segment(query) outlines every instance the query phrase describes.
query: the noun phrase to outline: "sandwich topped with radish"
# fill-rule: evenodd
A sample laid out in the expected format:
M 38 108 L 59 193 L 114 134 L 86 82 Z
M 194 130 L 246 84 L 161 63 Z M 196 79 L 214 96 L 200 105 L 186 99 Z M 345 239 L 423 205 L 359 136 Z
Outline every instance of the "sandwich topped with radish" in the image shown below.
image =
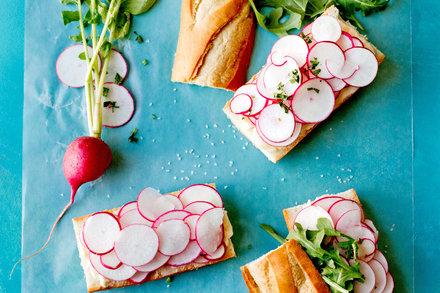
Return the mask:
M 286 238 L 280 237 L 269 225 L 260 225 L 283 245 L 241 268 L 246 284 L 251 292 L 353 292 L 357 293 L 372 292 L 390 293 L 394 288 L 394 280 L 389 271 L 388 263 L 383 253 L 378 250 L 377 245 L 379 233 L 370 219 L 366 218 L 358 197 L 354 190 L 350 190 L 334 195 L 325 195 L 305 204 L 283 210 L 286 224 L 290 231 Z
M 358 88 L 367 86 L 372 83 L 377 74 L 379 64 L 384 60 L 384 55 L 351 25 L 340 18 L 338 9 L 332 6 L 313 22 L 305 26 L 299 35 L 288 35 L 281 38 L 274 44 L 263 68 L 246 84 L 239 88 L 223 109 L 226 115 L 243 134 L 273 162 L 277 162 L 292 149 L 315 127 L 330 116 L 332 112 L 356 92 Z

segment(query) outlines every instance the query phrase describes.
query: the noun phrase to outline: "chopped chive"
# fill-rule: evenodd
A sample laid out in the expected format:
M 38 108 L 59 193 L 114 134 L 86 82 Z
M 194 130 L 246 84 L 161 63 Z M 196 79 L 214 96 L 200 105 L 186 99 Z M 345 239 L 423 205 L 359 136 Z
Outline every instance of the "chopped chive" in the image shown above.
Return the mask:
M 117 85 L 121 84 L 122 81 L 122 77 L 118 74 L 120 73 L 116 73 L 115 78 L 115 84 L 119 84 Z
M 137 133 L 137 128 L 135 128 L 131 133 L 130 138 L 129 136 L 128 141 L 132 143 L 136 143 L 138 142 L 138 138 L 135 137 L 135 136 Z
M 145 58 L 143 61 L 142 59 L 142 63 L 144 66 L 148 65 L 148 62 Z

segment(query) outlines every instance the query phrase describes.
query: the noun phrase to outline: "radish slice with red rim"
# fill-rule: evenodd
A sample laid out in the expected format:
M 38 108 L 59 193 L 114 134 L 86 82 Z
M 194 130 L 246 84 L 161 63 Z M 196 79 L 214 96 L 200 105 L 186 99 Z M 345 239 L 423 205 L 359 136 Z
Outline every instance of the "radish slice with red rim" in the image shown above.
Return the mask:
M 65 49 L 59 56 L 56 62 L 56 70 L 58 77 L 63 84 L 70 87 L 79 88 L 84 86 L 85 76 L 87 72 L 87 61 L 79 58 L 80 54 L 84 53 L 84 46 L 80 44 L 76 45 L 73 45 Z M 93 55 L 93 49 L 88 46 L 88 51 L 89 57 Z M 101 60 L 98 54 L 98 58 L 97 60 L 99 70 L 101 67 Z
M 329 79 L 334 77 L 327 69 L 326 62 L 332 62 L 332 69 L 336 72 L 341 70 L 345 63 L 345 58 L 344 53 L 338 45 L 332 42 L 326 41 L 315 43 L 315 45 L 310 49 L 307 59 L 307 64 L 313 74 L 318 77 L 322 79 Z
M 116 74 L 118 74 L 120 78 L 120 82 L 121 82 L 125 79 L 128 72 L 127 63 L 121 53 L 114 49 L 112 49 L 110 54 L 108 58 L 110 58 L 108 66 L 107 73 L 105 80 L 105 82 L 114 83 L 116 79 Z
M 359 220 L 357 224 L 359 225 L 362 220 L 363 222 L 364 218 L 364 214 L 362 209 L 360 205 L 356 201 L 347 199 L 343 199 L 336 202 L 330 207 L 328 211 L 334 221 L 337 222 L 341 216 L 350 210 L 358 210 L 360 216 Z
M 387 281 L 386 286 L 383 291 L 382 293 L 392 293 L 394 289 L 394 280 L 391 274 L 388 271 L 387 276 Z
M 301 31 L 299 35 L 303 34 L 306 35 L 311 34 L 312 32 L 312 24 L 314 23 L 310 23 L 306 25 L 305 25 Z
M 129 122 L 132 117 L 134 113 L 134 102 L 133 98 L 130 93 L 126 88 L 121 85 L 110 83 L 104 84 L 104 88 L 108 88 L 108 93 L 106 97 L 102 97 L 103 102 L 102 119 L 102 126 L 113 128 L 122 126 Z
M 286 140 L 286 141 L 278 143 L 273 142 L 269 141 L 259 132 L 259 128 L 257 126 L 256 129 L 259 136 L 265 143 L 276 147 L 280 147 L 287 146 L 293 143 L 299 136 L 301 132 L 302 126 L 301 122 L 296 122 L 295 127 L 295 129 L 291 137 Z
M 132 201 L 122 206 L 118 213 L 118 218 L 122 217 L 125 213 L 131 210 L 136 209 L 137 209 L 137 201 Z
M 326 80 L 332 88 L 334 92 L 338 92 L 342 90 L 347 85 L 346 82 L 341 79 L 334 77 L 334 78 Z
M 271 53 L 277 52 L 277 55 L 281 55 L 288 56 L 292 57 L 297 63 L 298 67 L 302 67 L 306 62 L 308 51 L 308 46 L 306 42 L 300 36 L 296 35 L 288 35 L 283 37 L 276 41 L 272 48 Z M 274 59 L 272 57 L 272 63 L 276 63 Z M 274 56 L 273 53 L 269 56 Z
M 328 15 L 322 15 L 316 19 L 313 23 L 311 28 L 313 37 L 319 42 L 322 41 L 330 41 L 334 42 L 338 41 L 340 37 L 342 32 L 341 27 L 338 21 L 335 17 Z
M 106 212 L 99 212 L 93 214 L 88 217 L 84 224 L 82 231 L 84 243 L 89 250 L 93 253 L 98 254 L 105 254 L 109 252 L 113 249 L 115 241 L 117 238 L 121 228 L 119 222 L 113 214 Z
M 213 254 L 218 248 L 221 244 L 223 240 L 223 221 L 224 213 L 222 208 L 214 208 L 204 212 L 200 217 L 197 222 L 196 227 L 196 238 L 197 242 L 202 250 L 207 254 Z
M 307 81 L 300 86 L 293 96 L 292 103 L 292 111 L 298 119 L 307 123 L 317 123 L 323 121 L 330 115 L 334 108 L 335 100 L 333 90 L 329 84 L 326 81 L 316 78 Z
M 302 228 L 305 230 L 317 231 L 318 230 L 317 226 L 318 222 L 318 219 L 323 218 L 328 219 L 334 228 L 334 224 L 332 219 L 330 216 L 322 207 L 318 206 L 311 205 L 304 208 L 299 212 L 295 218 L 294 222 L 293 229 L 296 229 L 295 223 L 301 224 Z
M 249 116 L 247 117 L 250 122 L 254 125 L 256 125 L 257 118 L 254 116 Z
M 355 48 L 356 47 L 364 47 L 364 45 L 362 41 L 360 39 L 356 37 L 352 37 L 353 43 Z
M 196 240 L 195 229 L 196 231 L 196 225 L 199 218 L 199 215 L 195 214 L 193 214 L 184 218 L 184 222 L 187 223 L 190 228 L 191 233 L 190 236 L 190 240 Z
M 378 238 L 379 240 L 379 232 L 375 226 L 372 220 L 368 219 L 365 219 L 364 222 L 373 232 L 377 242 Z
M 153 224 L 153 227 L 156 228 L 162 223 L 169 220 L 182 220 L 186 217 L 192 214 L 188 212 L 183 210 L 173 210 L 168 212 L 167 212 L 162 215 L 155 220 Z
M 385 289 L 387 282 L 387 275 L 385 270 L 381 264 L 380 264 L 377 260 L 373 259 L 368 263 L 373 270 L 375 275 L 375 288 L 370 292 L 373 293 L 381 293 Z
M 354 292 L 359 293 L 369 293 L 374 289 L 375 285 L 375 274 L 373 270 L 368 263 L 367 263 L 363 261 L 359 260 L 360 266 L 360 272 L 364 275 L 365 279 L 364 283 L 357 281 L 354 284 Z M 352 265 L 353 261 L 351 261 Z
M 126 212 L 119 220 L 122 229 L 130 225 L 137 224 L 141 224 L 146 225 L 152 228 L 153 222 L 150 221 L 141 216 L 141 215 L 137 209 L 136 209 Z
M 250 83 L 246 84 L 241 87 L 235 92 L 234 97 L 238 95 L 245 94 L 246 94 L 251 97 L 252 101 L 252 106 L 248 113 L 244 113 L 244 115 L 249 116 L 254 116 L 260 113 L 263 108 L 267 105 L 268 101 L 267 99 L 262 96 L 261 95 L 258 91 L 256 85 L 256 83 Z
M 181 201 L 185 207 L 191 203 L 197 201 L 204 201 L 208 202 L 212 204 L 216 207 L 223 207 L 223 201 L 220 195 L 216 189 L 208 185 L 200 184 L 196 184 L 188 187 L 183 190 L 178 196 Z
M 373 81 L 377 74 L 378 68 L 378 62 L 376 57 L 373 52 L 368 49 L 364 48 L 359 48 L 355 47 L 345 51 L 346 61 L 348 63 L 355 64 L 359 69 L 350 77 L 344 80 L 348 85 L 356 87 L 363 87 L 369 85 Z
M 190 229 L 188 225 L 182 220 L 167 220 L 169 221 L 162 222 L 156 229 L 159 239 L 160 244 L 159 246 L 159 250 L 162 254 L 171 256 L 176 255 L 184 251 L 189 243 L 190 239 Z
M 157 252 L 156 256 L 148 263 L 144 265 L 134 267 L 137 271 L 142 272 L 151 272 L 161 267 L 169 261 L 170 256 L 163 255 L 162 253 L 158 252 Z
M 195 259 L 194 262 L 194 263 L 201 264 L 205 264 L 211 261 L 207 259 L 204 255 L 201 255 Z
M 284 142 L 291 137 L 295 129 L 295 119 L 291 110 L 287 110 L 287 114 L 284 108 L 277 104 L 272 104 L 263 109 L 259 116 L 256 125 L 260 132 L 268 141 L 276 143 Z
M 335 65 L 335 63 L 331 61 L 327 60 L 326 63 L 326 68 L 329 73 L 333 76 L 340 79 L 346 79 L 354 75 L 357 70 L 359 70 L 359 66 L 358 66 L 347 61 L 346 61 L 342 67 L 341 69 L 339 65 Z
M 154 201 L 153 206 L 153 212 L 156 218 L 160 217 L 162 215 L 167 212 L 175 210 L 181 210 L 183 209 L 183 205 L 180 200 L 175 196 L 170 194 L 167 194 L 160 196 Z
M 271 100 L 277 100 L 286 96 L 288 97 L 292 95 L 301 83 L 301 76 L 298 65 L 294 59 L 288 56 L 284 56 L 280 61 L 283 65 L 277 65 L 272 63 L 265 65 L 257 79 L 257 84 L 256 84 L 258 92 L 264 97 Z
M 350 226 L 349 223 L 347 223 L 346 219 L 352 217 L 355 210 L 351 210 L 353 211 L 349 211 L 337 222 L 336 227 L 336 229 L 342 233 L 351 237 L 357 241 L 361 239 L 368 239 L 375 243 L 375 239 L 373 234 L 370 229 L 369 229 L 364 226 L 360 225 L 354 225 Z M 337 237 L 337 240 L 341 242 L 348 240 L 344 237 Z
M 132 277 L 128 279 L 131 283 L 136 284 L 140 284 L 146 281 L 146 280 L 148 276 L 149 272 L 141 272 L 137 271 Z
M 336 202 L 344 199 L 344 198 L 337 196 L 328 196 L 330 197 L 325 197 L 318 199 L 313 202 L 312 201 L 312 205 L 319 206 L 328 212 L 329 208 Z
M 247 94 L 240 94 L 234 96 L 229 105 L 230 111 L 235 114 L 241 114 L 248 113 L 252 107 L 253 103 L 253 99 Z
M 212 203 L 204 201 L 194 201 L 196 202 L 192 202 L 186 206 L 185 206 L 184 210 L 189 212 L 192 214 L 200 215 L 201 214 L 207 210 L 213 208 L 214 206 Z
M 378 250 L 377 249 L 373 258 L 376 260 L 381 263 L 387 273 L 389 270 L 389 266 L 385 256 L 384 255 L 381 251 Z
M 218 248 L 214 253 L 205 255 L 205 257 L 209 260 L 216 260 L 220 259 L 225 255 L 226 251 L 226 245 L 223 243 L 221 243 L 221 244 Z
M 178 254 L 171 257 L 168 262 L 167 264 L 171 266 L 178 266 L 185 265 L 191 263 L 200 255 L 202 251 L 196 241 L 190 241 L 185 250 Z
M 119 260 L 125 264 L 132 266 L 139 266 L 144 265 L 151 261 L 154 258 L 158 251 L 159 245 L 159 238 L 155 231 L 151 227 L 140 224 L 135 224 L 126 227 L 120 231 L 118 238 L 115 242 L 114 251 Z
M 148 188 L 143 189 L 138 196 L 137 201 L 137 207 L 140 214 L 148 220 L 153 221 L 157 218 L 156 217 L 154 210 L 154 203 L 158 197 L 162 196 L 161 195 L 159 191 L 154 189 L 150 187 L 146 187 Z
M 115 250 L 113 250 L 106 254 L 100 255 L 100 260 L 102 265 L 107 268 L 110 269 L 115 269 L 122 265 L 122 263 L 117 257 L 114 251 Z
M 89 257 L 90 263 L 97 273 L 104 277 L 104 278 L 115 281 L 123 281 L 128 279 L 132 277 L 136 272 L 136 271 L 133 267 L 123 264 L 119 267 L 116 269 L 109 269 L 105 267 L 101 264 L 100 257 L 101 256 L 91 253 L 90 252 Z
M 354 47 L 354 43 L 351 35 L 346 32 L 342 32 L 340 37 L 336 43 L 340 48 L 344 51 L 350 48 Z
M 370 239 L 362 239 L 361 243 L 359 243 L 359 245 L 358 258 L 361 260 L 368 261 L 372 260 L 376 250 L 376 246 L 375 242 Z

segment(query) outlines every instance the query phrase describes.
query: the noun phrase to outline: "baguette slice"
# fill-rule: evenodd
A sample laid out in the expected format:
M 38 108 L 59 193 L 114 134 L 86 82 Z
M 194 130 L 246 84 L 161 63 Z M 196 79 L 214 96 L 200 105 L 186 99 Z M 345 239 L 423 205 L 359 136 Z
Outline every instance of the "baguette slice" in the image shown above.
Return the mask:
M 275 163 L 287 154 L 291 150 L 316 127 L 320 123 L 308 124 L 303 124 L 301 131 L 297 139 L 289 145 L 282 147 L 275 147 L 268 144 L 263 141 L 258 134 L 253 124 L 248 119 L 241 115 L 237 115 L 231 112 L 229 106 L 230 101 L 228 101 L 223 109 L 224 112 L 227 116 L 238 129 L 242 133 L 271 161 Z M 339 15 L 339 10 L 334 6 L 332 6 L 323 13 L 325 14 L 333 16 L 337 18 L 341 26 L 342 30 L 359 39 L 363 42 L 365 48 L 370 49 L 375 55 L 380 65 L 385 57 L 383 53 L 379 51 L 376 47 L 367 40 L 366 36 L 361 35 L 356 29 L 356 28 L 349 23 L 344 21 Z M 336 99 L 334 109 L 336 109 L 353 95 L 359 88 L 348 86 L 342 90 Z M 256 77 L 256 75 L 249 81 L 253 81 Z
M 255 22 L 253 13 L 247 0 L 182 0 L 180 32 L 171 80 L 175 82 L 183 82 L 206 86 L 221 88 L 234 91 L 246 82 L 248 68 L 253 47 L 255 32 Z
M 89 215 L 86 215 L 72 220 L 74 228 L 82 268 L 83 268 L 86 279 L 87 288 L 88 292 L 93 292 L 129 286 L 134 285 L 134 284 L 128 281 L 114 281 L 106 279 L 97 273 L 91 265 L 89 259 L 88 250 L 81 244 L 80 235 L 82 229 L 82 225 Z M 233 232 L 232 226 L 227 215 L 225 210 L 223 222 L 224 230 L 224 242 L 226 245 L 226 254 L 220 259 L 202 264 L 193 263 L 176 267 L 165 265 L 149 274 L 146 280 L 146 282 L 164 278 L 175 274 L 200 268 L 201 267 L 223 261 L 236 256 L 231 239 Z M 120 208 L 116 208 L 107 211 L 117 215 Z M 176 196 L 181 192 L 179 190 L 171 193 Z M 211 186 L 215 188 L 215 184 L 208 184 Z
M 249 292 L 275 293 L 292 292 L 306 293 L 313 292 L 318 293 L 331 292 L 305 251 L 302 248 L 295 240 L 291 239 L 285 244 L 242 267 L 241 270 Z M 284 216 L 288 229 L 292 229 L 294 219 L 300 210 L 313 203 L 310 201 L 304 204 L 283 210 Z M 353 189 L 333 195 L 324 195 L 314 200 L 330 196 L 337 196 L 353 200 L 359 203 L 359 199 L 355 191 Z

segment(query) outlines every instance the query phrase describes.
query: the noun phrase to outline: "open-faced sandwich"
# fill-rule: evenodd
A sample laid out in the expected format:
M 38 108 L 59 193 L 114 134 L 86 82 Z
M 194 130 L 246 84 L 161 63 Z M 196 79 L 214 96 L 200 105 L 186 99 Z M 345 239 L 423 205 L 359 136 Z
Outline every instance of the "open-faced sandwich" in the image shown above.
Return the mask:
M 369 85 L 374 79 L 378 70 L 378 65 L 384 60 L 384 55 L 351 25 L 340 18 L 338 9 L 332 5 L 325 13 L 303 29 L 299 35 L 288 35 L 278 40 L 274 45 L 264 67 L 249 82 L 238 89 L 223 110 L 236 127 L 258 148 L 263 152 L 270 161 L 277 162 L 292 149 L 314 128 L 360 88 Z
M 226 212 L 223 207 L 223 200 L 215 188 L 214 184 L 209 185 L 197 184 L 188 187 L 181 191 L 161 195 L 156 189 L 148 188 L 142 190 L 136 201 L 130 202 L 120 208 L 96 213 L 78 218 L 73 219 L 73 223 L 80 257 L 86 280 L 88 292 L 98 291 L 123 287 L 159 279 L 219 262 L 236 256 L 231 239 L 233 232 Z
M 371 220 L 366 218 L 358 198 L 354 190 L 350 190 L 334 195 L 324 195 L 311 202 L 284 210 L 285 221 L 290 231 L 286 239 L 276 234 L 270 226 L 262 225 L 264 229 L 273 235 L 283 245 L 278 248 L 247 264 L 241 268 L 244 279 L 250 292 L 349 292 L 362 293 L 366 292 L 383 293 L 393 292 L 394 286 L 394 281 L 389 271 L 388 263 L 384 255 L 377 248 L 379 233 Z

